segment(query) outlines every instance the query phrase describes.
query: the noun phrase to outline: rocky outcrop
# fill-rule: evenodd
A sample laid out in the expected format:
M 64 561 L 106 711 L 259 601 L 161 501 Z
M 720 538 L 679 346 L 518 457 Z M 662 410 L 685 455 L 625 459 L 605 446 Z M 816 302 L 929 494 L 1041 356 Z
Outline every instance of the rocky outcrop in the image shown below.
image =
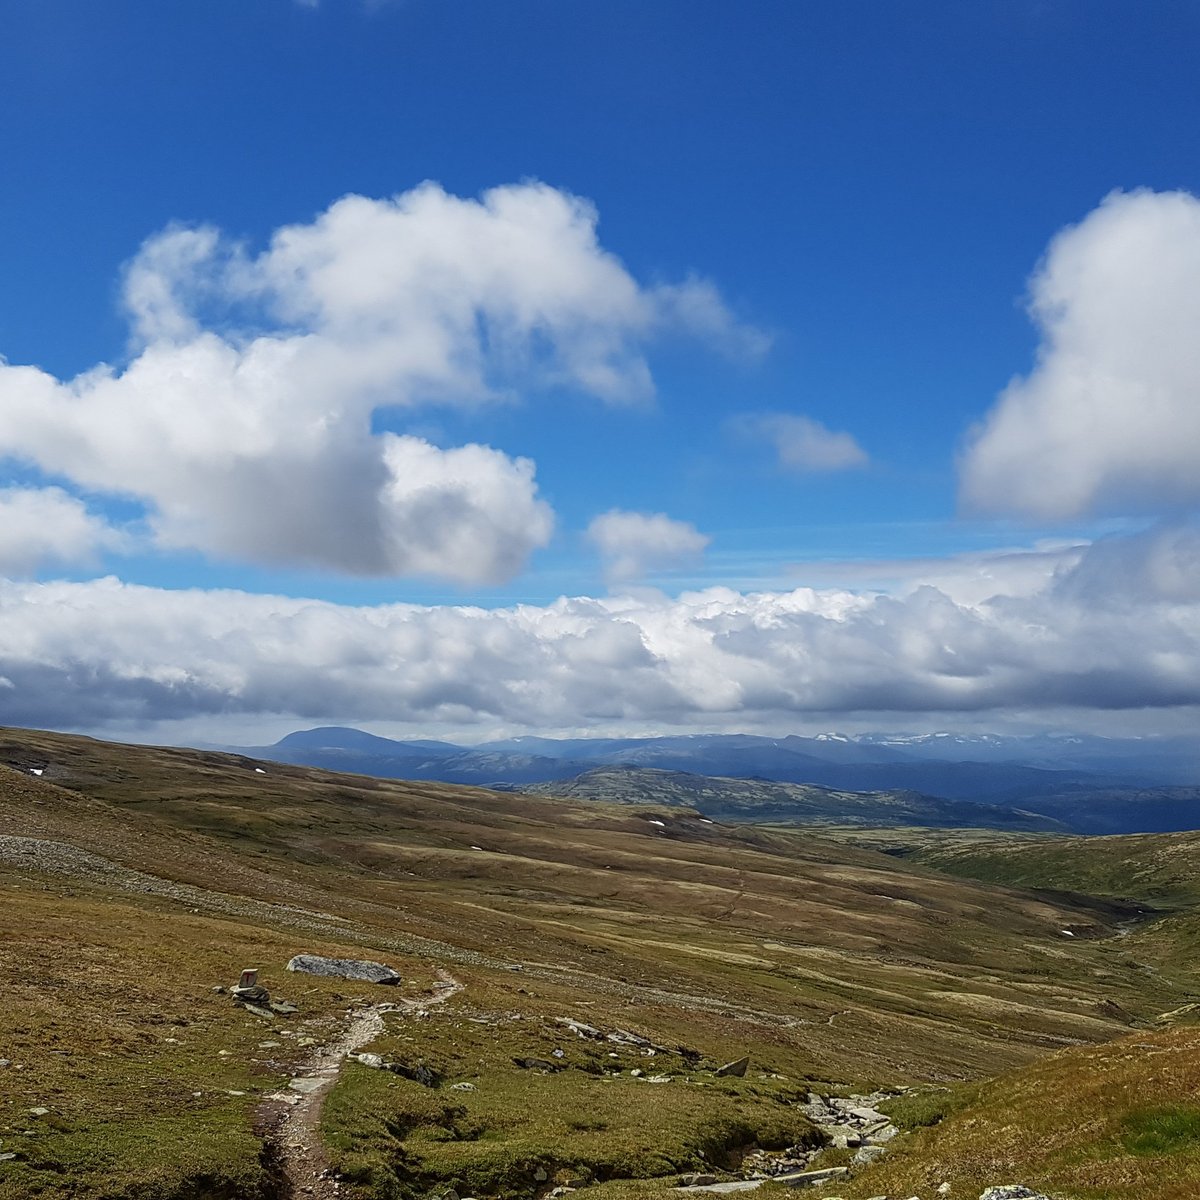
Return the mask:
M 826 1147 L 854 1150 L 853 1166 L 862 1166 L 872 1162 L 886 1151 L 886 1144 L 900 1132 L 875 1106 L 893 1095 L 885 1092 L 845 1097 L 826 1097 L 810 1092 L 800 1110 L 818 1127 L 824 1143 L 822 1147 L 794 1146 L 780 1153 L 758 1150 L 747 1155 L 740 1164 L 743 1175 L 752 1179 L 778 1181 L 800 1188 L 816 1181 L 811 1164 Z M 838 1168 L 838 1172 L 845 1173 L 845 1168 Z

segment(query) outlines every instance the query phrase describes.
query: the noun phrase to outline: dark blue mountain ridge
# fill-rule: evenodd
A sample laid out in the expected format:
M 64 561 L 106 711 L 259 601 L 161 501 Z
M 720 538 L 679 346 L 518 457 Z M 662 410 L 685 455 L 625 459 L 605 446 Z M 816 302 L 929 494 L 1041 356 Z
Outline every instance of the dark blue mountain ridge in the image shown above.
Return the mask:
M 1039 812 L 1079 832 L 1145 832 L 1200 828 L 1200 739 L 1111 739 L 1088 736 L 1033 735 L 1021 737 L 987 734 L 762 736 L 690 734 L 640 738 L 554 739 L 527 735 L 469 747 L 430 739 L 396 740 L 337 726 L 293 732 L 272 746 L 227 748 L 262 759 L 390 778 L 434 780 L 512 790 L 573 779 L 600 766 L 655 769 L 704 776 L 810 785 L 858 793 L 911 792 L 930 797 Z

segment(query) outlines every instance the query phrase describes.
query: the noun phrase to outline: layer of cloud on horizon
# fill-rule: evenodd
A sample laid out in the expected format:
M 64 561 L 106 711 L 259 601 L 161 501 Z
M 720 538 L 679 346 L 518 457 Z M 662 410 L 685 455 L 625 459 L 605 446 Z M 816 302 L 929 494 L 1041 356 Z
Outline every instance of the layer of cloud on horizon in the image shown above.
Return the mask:
M 717 587 L 672 598 L 652 593 L 493 610 L 399 605 L 363 608 L 231 591 L 163 591 L 103 579 L 84 583 L 0 584 L 0 723 L 95 728 L 272 714 L 309 722 L 384 721 L 429 729 L 478 725 L 523 730 L 605 725 L 684 727 L 698 719 L 730 730 L 812 714 L 996 713 L 1005 710 L 1129 710 L 1200 705 L 1200 528 L 1172 524 L 1063 554 L 1056 549 L 1044 585 L 971 603 L 928 585 L 897 596 L 812 589 L 745 595 Z

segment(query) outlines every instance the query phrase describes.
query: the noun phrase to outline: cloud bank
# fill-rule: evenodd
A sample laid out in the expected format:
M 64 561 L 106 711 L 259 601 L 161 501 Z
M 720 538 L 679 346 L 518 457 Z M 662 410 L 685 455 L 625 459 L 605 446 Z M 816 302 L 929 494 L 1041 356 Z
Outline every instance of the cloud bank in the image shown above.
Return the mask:
M 237 592 L 161 591 L 107 579 L 84 583 L 0 583 L 0 722 L 71 727 L 276 714 L 313 722 L 372 720 L 435 728 L 559 729 L 607 723 L 636 728 L 694 723 L 739 728 L 821 714 L 1167 708 L 1200 704 L 1200 529 L 1183 524 L 1068 551 L 1049 551 L 1054 563 L 1041 587 L 1030 587 L 1028 563 L 1019 564 L 1020 587 L 972 602 L 925 584 L 892 596 L 828 589 L 742 595 L 720 587 L 671 598 L 652 593 L 604 599 L 564 598 L 548 605 L 502 609 L 397 605 L 363 608 Z
M 1185 192 L 1113 193 L 1081 223 L 1057 235 L 1031 282 L 1030 311 L 1042 337 L 1033 372 L 1012 382 L 967 447 L 962 462 L 961 496 L 968 508 L 1055 520 L 1098 511 L 1154 511 L 1200 502 L 1200 356 L 1195 352 L 1200 329 L 1200 200 Z
M 672 330 L 753 350 L 759 336 L 737 324 L 712 286 L 701 280 L 643 287 L 596 239 L 596 213 L 586 202 L 550 187 L 532 183 L 492 189 L 477 200 L 457 198 L 430 183 L 385 201 L 347 195 L 311 222 L 280 228 L 257 256 L 212 228 L 172 228 L 148 240 L 125 272 L 124 300 L 134 337 L 131 360 L 122 370 L 102 365 L 66 381 L 37 368 L 0 363 L 0 453 L 82 490 L 140 501 L 155 545 L 266 565 L 316 567 L 360 575 L 433 575 L 472 585 L 509 579 L 551 535 L 554 515 L 538 495 L 533 463 L 481 444 L 447 449 L 378 427 L 418 405 L 511 402 L 514 389 L 569 388 L 618 404 L 645 401 L 654 387 L 642 347 Z

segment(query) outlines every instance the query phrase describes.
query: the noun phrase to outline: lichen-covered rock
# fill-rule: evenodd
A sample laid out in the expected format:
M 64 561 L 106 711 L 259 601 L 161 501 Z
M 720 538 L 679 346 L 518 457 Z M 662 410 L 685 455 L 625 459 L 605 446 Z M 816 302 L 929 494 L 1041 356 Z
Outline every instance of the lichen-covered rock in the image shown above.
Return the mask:
M 386 985 L 398 985 L 402 980 L 398 973 L 381 963 L 365 960 L 336 959 L 313 955 L 302 954 L 294 957 L 287 963 L 287 971 L 357 980 Z

